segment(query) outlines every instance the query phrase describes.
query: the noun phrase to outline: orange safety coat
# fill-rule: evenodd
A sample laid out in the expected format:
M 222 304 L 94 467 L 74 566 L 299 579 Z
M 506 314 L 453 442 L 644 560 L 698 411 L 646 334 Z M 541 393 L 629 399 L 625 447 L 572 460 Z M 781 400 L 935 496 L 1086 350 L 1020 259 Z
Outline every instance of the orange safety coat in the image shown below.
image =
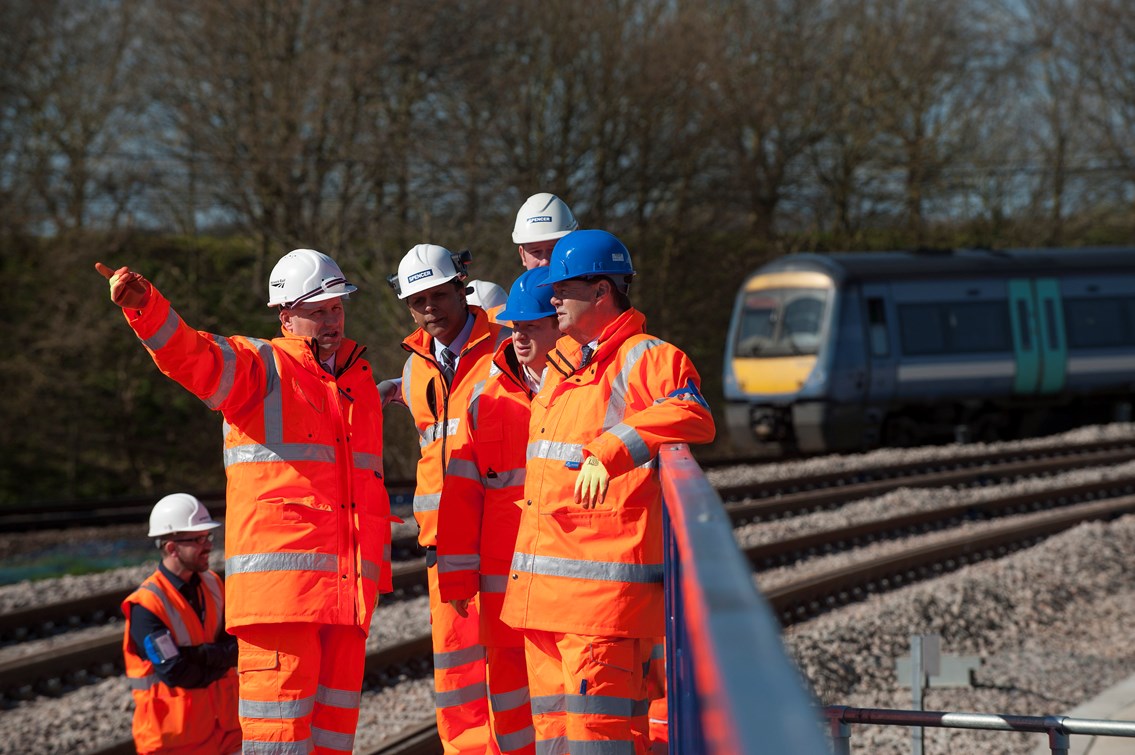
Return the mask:
M 378 591 L 390 592 L 390 506 L 383 482 L 381 405 L 373 372 L 362 356 L 365 348 L 345 338 L 335 357 L 335 375 L 328 374 L 317 361 L 315 340 L 291 335 L 266 340 L 237 336 L 227 338 L 196 331 L 187 325 L 154 288 L 142 310 L 125 309 L 123 313 L 163 373 L 176 381 L 225 417 L 224 460 L 228 480 L 225 549 L 228 629 L 256 623 L 307 622 L 357 626 L 368 633 Z
M 484 645 L 522 647 L 523 639 L 517 631 L 500 622 L 499 614 L 521 514 L 516 502 L 523 496 L 532 393 L 517 362 L 511 341 L 506 341 L 497 349 L 483 390 L 474 398 L 467 411 L 463 441 L 451 455 L 442 494 L 438 538 L 438 574 L 441 597 L 444 601 L 467 599 L 481 593 L 481 638 Z
M 159 679 L 143 648 L 135 648 L 131 638 L 131 606 L 137 604 L 152 612 L 169 630 L 176 645 L 183 647 L 215 642 L 221 631 L 225 608 L 223 583 L 218 575 L 211 571 L 201 573 L 205 612 L 204 623 L 185 598 L 158 569 L 121 603 L 126 620 L 123 648 L 126 672 L 135 704 L 132 729 L 136 748 L 140 753 L 204 745 L 218 729 L 240 739 L 237 712 L 237 677 L 235 667 L 207 687 L 193 689 L 168 686 Z
M 602 636 L 657 637 L 664 633 L 662 575 L 663 551 L 661 494 L 655 458 L 663 442 L 705 443 L 714 437 L 714 420 L 699 391 L 700 377 L 688 357 L 676 347 L 644 333 L 645 316 L 632 308 L 618 316 L 602 331 L 590 363 L 581 369 L 581 345 L 568 337 L 562 338 L 549 356 L 550 366 L 543 387 L 533 400 L 522 515 L 501 620 L 516 628 Z M 602 462 L 612 478 L 604 503 L 588 510 L 574 502 L 574 487 L 584 458 L 594 455 Z
M 509 331 L 489 321 L 486 313 L 480 307 L 470 306 L 469 310 L 476 318 L 468 339 L 462 350 L 452 385 L 447 386 L 433 352 L 433 338 L 420 328 L 403 340 L 403 348 L 410 353 L 403 368 L 402 393 L 404 402 L 413 416 L 418 433 L 421 453 L 416 472 L 416 486 L 413 504 L 415 518 L 420 527 L 419 544 L 425 547 L 435 547 L 437 543 L 437 519 L 446 466 L 452 453 L 464 436 L 461 426 L 468 406 L 483 387 L 494 351 Z

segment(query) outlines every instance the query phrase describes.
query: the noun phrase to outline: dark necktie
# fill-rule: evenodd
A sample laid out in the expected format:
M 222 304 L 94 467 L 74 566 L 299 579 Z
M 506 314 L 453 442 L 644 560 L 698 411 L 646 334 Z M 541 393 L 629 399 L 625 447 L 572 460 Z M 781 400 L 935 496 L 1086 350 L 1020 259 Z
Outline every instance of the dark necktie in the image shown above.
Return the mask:
M 593 349 L 588 345 L 583 345 L 581 352 L 581 359 L 580 368 L 586 366 L 589 362 L 593 353 Z
M 441 353 L 442 361 L 441 367 L 443 376 L 447 385 L 451 385 L 455 372 L 456 355 L 447 348 L 443 348 Z

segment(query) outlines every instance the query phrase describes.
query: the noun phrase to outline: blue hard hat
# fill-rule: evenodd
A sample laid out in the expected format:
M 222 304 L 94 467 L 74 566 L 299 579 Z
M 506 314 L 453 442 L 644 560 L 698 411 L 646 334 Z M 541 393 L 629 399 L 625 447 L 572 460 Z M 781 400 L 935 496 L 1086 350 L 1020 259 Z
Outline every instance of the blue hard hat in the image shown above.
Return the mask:
M 629 283 L 629 277 L 635 274 L 629 251 L 619 239 L 607 231 L 592 229 L 574 231 L 559 239 L 554 247 L 549 266 L 550 274 L 543 286 L 575 278 L 594 276 L 609 276 L 624 293 Z
M 556 315 L 556 309 L 551 305 L 552 289 L 544 284 L 549 274 L 549 267 L 539 267 L 528 270 L 519 276 L 511 286 L 505 307 L 497 315 L 498 321 L 530 321 Z

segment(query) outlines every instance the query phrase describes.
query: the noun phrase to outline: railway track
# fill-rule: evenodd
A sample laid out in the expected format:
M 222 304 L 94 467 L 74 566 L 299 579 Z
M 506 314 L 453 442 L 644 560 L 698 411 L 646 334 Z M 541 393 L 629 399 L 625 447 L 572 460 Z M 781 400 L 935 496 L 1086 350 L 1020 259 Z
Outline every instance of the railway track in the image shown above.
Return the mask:
M 936 545 L 910 549 L 900 554 L 873 559 L 766 591 L 766 596 L 785 625 L 799 622 L 870 595 L 941 574 L 982 559 L 995 558 L 1090 519 L 1110 518 L 1135 511 L 1135 478 L 1059 486 L 1037 493 L 1007 495 L 993 500 L 904 515 L 833 531 L 821 532 L 744 549 L 756 570 L 794 563 L 817 555 L 856 548 L 868 543 L 942 529 L 960 522 L 1032 513 L 990 527 L 982 536 L 964 535 Z M 966 463 L 899 465 L 889 470 L 811 478 L 726 488 L 736 502 L 727 507 L 735 524 L 807 513 L 907 486 L 978 485 L 1029 476 L 1050 475 L 1063 470 L 1131 461 L 1134 453 L 1131 442 L 1097 444 L 1053 454 L 1007 454 Z M 70 661 L 62 650 L 53 650 L 57 666 L 44 665 L 36 691 L 50 693 L 82 681 L 58 670 L 83 668 L 79 673 L 95 679 L 106 669 L 107 654 L 120 655 L 121 627 L 103 640 L 103 650 L 95 651 L 96 643 L 77 643 Z M 422 731 L 410 732 L 398 742 L 389 742 L 375 753 L 438 752 L 431 721 Z M 402 567 L 396 577 L 402 590 L 419 589 L 425 574 L 420 563 Z M 0 665 L 0 692 L 11 694 L 11 678 L 32 679 L 27 667 L 14 671 Z M 422 657 L 413 662 L 428 665 L 429 637 L 416 638 Z M 368 673 L 386 661 L 377 660 L 385 650 L 368 659 Z M 25 683 L 19 696 L 32 692 Z

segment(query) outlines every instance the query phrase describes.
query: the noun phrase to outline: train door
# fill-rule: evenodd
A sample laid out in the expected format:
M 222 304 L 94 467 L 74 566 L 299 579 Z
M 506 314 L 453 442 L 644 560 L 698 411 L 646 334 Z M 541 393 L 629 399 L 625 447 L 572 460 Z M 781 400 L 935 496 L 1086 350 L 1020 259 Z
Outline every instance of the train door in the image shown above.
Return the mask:
M 864 306 L 864 320 L 866 327 L 866 374 L 864 378 L 864 393 L 869 412 L 872 408 L 884 409 L 894 397 L 896 364 L 894 343 L 895 329 L 887 305 L 891 298 L 889 284 L 865 284 L 862 289 Z
M 1041 360 L 1041 351 L 1038 343 L 1037 322 L 1037 304 L 1032 281 L 1027 279 L 1013 279 L 1009 283 L 1010 318 L 1011 322 L 1016 365 L 1014 392 L 1018 394 L 1034 394 L 1040 385 Z
M 1019 394 L 1052 393 L 1058 392 L 1064 387 L 1067 358 L 1062 311 L 1059 298 L 1059 288 L 1056 279 L 1013 279 L 1009 284 L 1010 312 L 1013 330 L 1016 363 L 1015 392 Z
M 1041 394 L 1056 393 L 1064 388 L 1066 376 L 1067 354 L 1067 345 L 1065 341 L 1065 330 L 1058 282 L 1054 279 L 1038 279 L 1035 283 L 1040 325 L 1038 339 L 1040 347 L 1042 369 L 1039 390 Z

